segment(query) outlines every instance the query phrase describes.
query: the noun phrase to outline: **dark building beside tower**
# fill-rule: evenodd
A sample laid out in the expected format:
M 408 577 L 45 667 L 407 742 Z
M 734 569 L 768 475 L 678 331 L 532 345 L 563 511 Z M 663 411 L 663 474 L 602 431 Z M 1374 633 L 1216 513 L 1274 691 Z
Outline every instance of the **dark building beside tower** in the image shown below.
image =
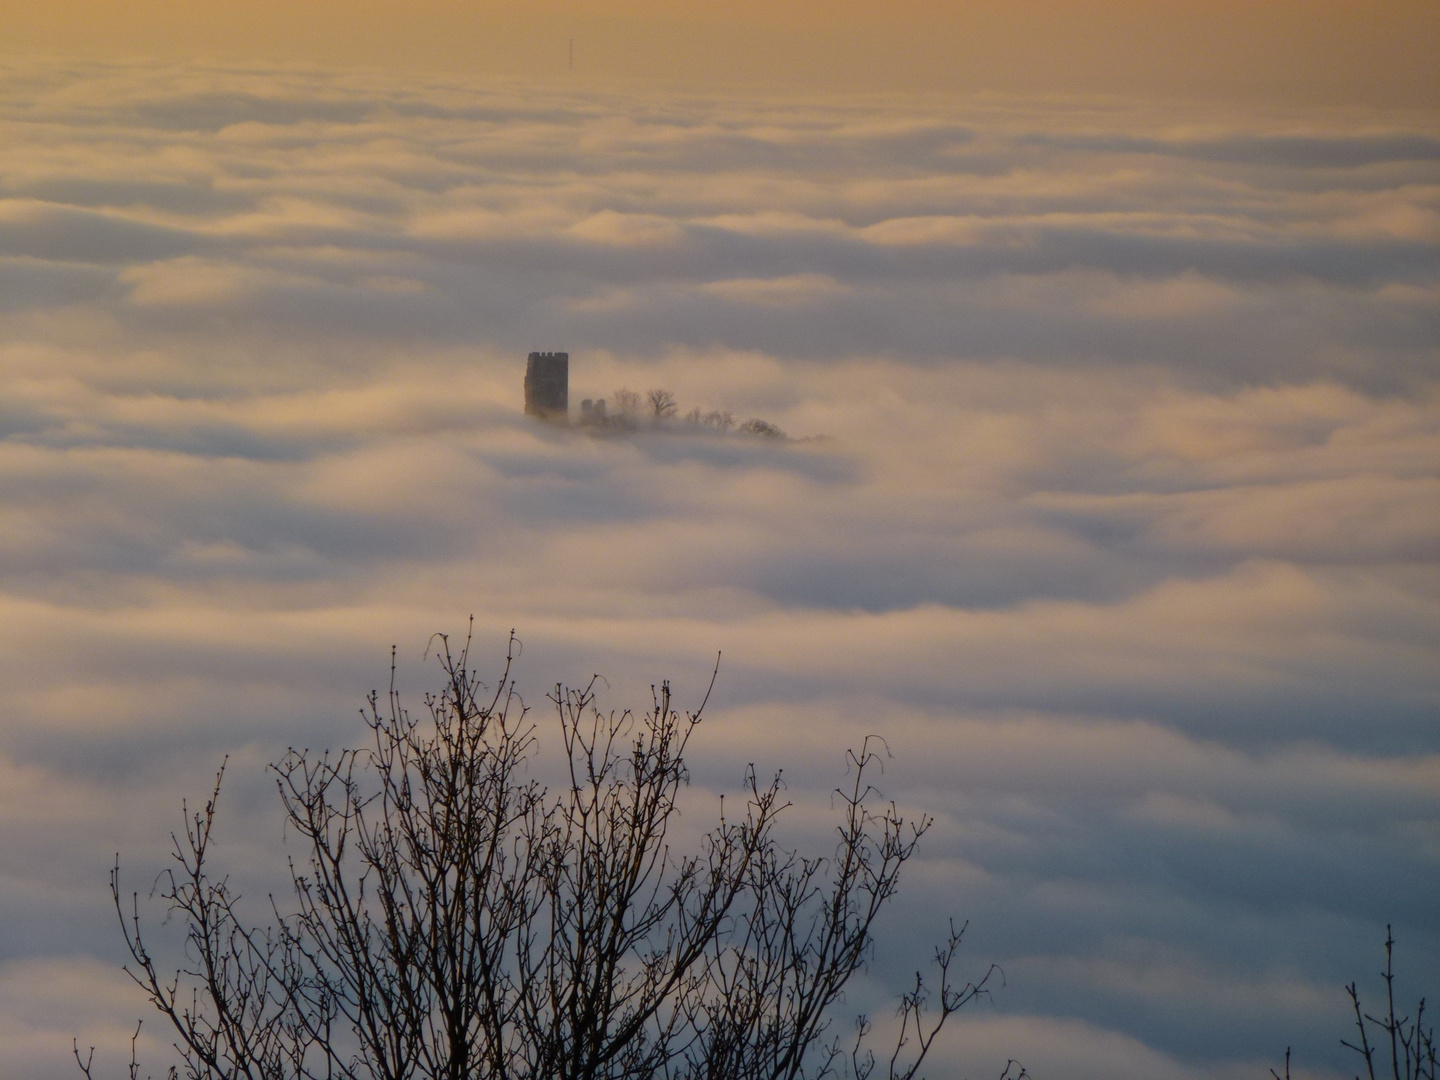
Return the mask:
M 568 419 L 568 352 L 532 352 L 528 355 L 524 385 L 526 414 L 542 418 L 564 420 Z

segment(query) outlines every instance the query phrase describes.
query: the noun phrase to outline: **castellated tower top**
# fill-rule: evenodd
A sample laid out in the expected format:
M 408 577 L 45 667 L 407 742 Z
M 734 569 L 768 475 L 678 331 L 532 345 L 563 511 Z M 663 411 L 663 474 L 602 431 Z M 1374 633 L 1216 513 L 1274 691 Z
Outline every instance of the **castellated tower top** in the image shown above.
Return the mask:
M 568 418 L 568 369 L 569 357 L 567 352 L 532 352 L 528 355 L 524 384 L 526 414 L 542 418 L 563 421 Z

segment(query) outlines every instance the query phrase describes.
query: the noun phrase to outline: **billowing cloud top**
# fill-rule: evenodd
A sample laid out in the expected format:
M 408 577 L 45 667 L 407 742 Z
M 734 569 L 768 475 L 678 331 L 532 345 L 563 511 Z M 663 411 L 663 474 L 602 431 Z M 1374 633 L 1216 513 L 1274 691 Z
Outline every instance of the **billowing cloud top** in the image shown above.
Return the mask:
M 0 96 L 0 678 L 5 706 L 0 736 L 0 1077 L 65 1076 L 72 1033 L 119 1053 L 140 1005 L 118 974 L 104 875 L 117 848 L 140 880 L 160 865 L 181 796 L 197 796 L 222 755 L 232 755 L 230 861 L 263 893 L 280 835 L 262 764 L 290 744 L 337 745 L 355 737 L 354 710 L 399 642 L 403 687 L 420 692 L 431 632 L 461 633 L 473 611 L 485 649 L 519 628 L 525 691 L 603 671 L 620 706 L 663 675 L 696 692 L 723 649 L 721 681 L 695 762 L 699 822 L 748 761 L 791 776 L 795 838 L 825 845 L 825 803 L 847 745 L 879 732 L 893 748 L 886 793 L 939 819 L 856 1005 L 876 1010 L 952 913 L 972 918 L 974 959 L 1003 963 L 1010 988 L 961 1022 L 936 1073 L 983 1074 L 1018 1056 L 1038 1078 L 1256 1076 L 1290 1043 L 1317 1069 L 1336 1069 L 1342 983 L 1371 969 L 1388 920 L 1410 971 L 1440 969 L 1440 736 L 1435 725 L 1440 503 L 1440 123 L 1348 113 L 1157 111 L 1107 102 L 631 97 L 277 70 L 53 65 L 9 68 Z M 520 416 L 525 352 L 569 349 L 572 398 L 663 386 L 691 406 L 766 418 L 811 444 L 680 434 L 597 438 Z

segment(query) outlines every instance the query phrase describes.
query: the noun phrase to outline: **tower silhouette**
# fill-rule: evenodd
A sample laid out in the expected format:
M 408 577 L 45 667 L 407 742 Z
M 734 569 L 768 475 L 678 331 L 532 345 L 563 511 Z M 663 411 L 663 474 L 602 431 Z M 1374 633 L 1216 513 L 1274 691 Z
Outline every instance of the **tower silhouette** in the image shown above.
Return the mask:
M 567 352 L 532 352 L 528 355 L 524 382 L 525 414 L 546 419 L 566 420 L 568 416 L 568 365 L 569 357 Z

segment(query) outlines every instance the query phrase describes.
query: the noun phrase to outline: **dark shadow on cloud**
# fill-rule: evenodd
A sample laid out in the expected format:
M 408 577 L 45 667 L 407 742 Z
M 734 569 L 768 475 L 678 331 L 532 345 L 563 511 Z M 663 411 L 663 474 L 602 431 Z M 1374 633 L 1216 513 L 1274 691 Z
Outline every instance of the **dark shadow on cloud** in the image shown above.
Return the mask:
M 810 272 L 829 273 L 845 281 L 882 280 L 902 284 L 983 278 L 1001 274 L 1038 275 L 1080 270 L 1096 270 L 1139 279 L 1164 279 L 1191 272 L 1223 281 L 1250 283 L 1306 278 L 1344 286 L 1371 286 L 1392 281 L 1431 282 L 1440 276 L 1440 249 L 1418 240 L 1372 237 L 1350 241 L 1277 235 L 1271 238 L 1222 239 L 1036 223 L 1000 223 L 982 226 L 988 235 L 981 241 L 954 242 L 939 240 L 894 246 L 868 243 L 857 237 L 800 232 L 757 237 L 703 225 L 686 226 L 693 245 L 683 253 L 691 276 L 702 280 L 732 277 L 773 277 Z M 614 261 L 616 254 L 579 252 L 582 267 L 596 259 Z M 654 258 L 661 266 L 675 256 L 665 253 Z
M 4 578 L 33 585 L 97 575 L 138 576 L 192 583 L 211 581 L 292 582 L 350 576 L 363 579 L 396 562 L 415 564 L 458 557 L 497 530 L 463 520 L 431 521 L 420 529 L 407 516 L 381 504 L 347 509 L 311 505 L 222 474 L 194 477 L 195 491 L 143 480 L 96 482 L 80 477 L 44 477 L 46 491 L 69 502 L 65 514 L 35 523 L 44 541 L 8 554 Z M 20 491 L 7 492 L 13 506 L 24 507 L 30 500 Z M 129 515 L 117 514 L 117 503 L 130 507 Z M 203 553 L 212 547 L 221 553 L 218 557 Z
M 257 336 L 310 340 L 380 339 L 399 343 L 420 340 L 441 344 L 472 343 L 477 316 L 435 294 L 426 292 L 402 293 L 355 284 L 333 283 L 316 280 L 296 282 L 269 282 L 262 279 L 254 282 L 242 280 L 215 298 L 164 300 L 116 306 L 115 314 L 128 327 L 147 332 L 218 333 L 245 327 Z
M 677 422 L 671 429 L 611 429 L 602 431 L 534 425 L 534 431 L 549 442 L 551 452 L 539 457 L 531 453 L 509 453 L 481 450 L 474 455 L 508 477 L 527 480 L 547 477 L 578 483 L 624 482 L 625 470 L 633 466 L 627 455 L 638 454 L 649 464 L 663 468 L 692 463 L 727 472 L 760 470 L 793 474 L 826 485 L 849 485 L 859 478 L 860 462 L 841 448 L 781 442 L 743 433 L 691 434 Z M 600 456 L 585 452 L 597 448 Z M 579 449 L 575 457 L 566 454 Z
M 515 145 L 501 140 L 486 142 L 476 138 L 511 122 L 540 123 L 582 128 L 596 119 L 595 113 L 479 109 L 467 111 L 482 125 L 470 137 L 439 149 L 442 159 L 492 169 L 537 169 L 564 177 L 590 177 L 636 168 L 656 177 L 698 173 L 802 173 L 811 171 L 895 177 L 958 173 L 992 174 L 1000 167 L 998 159 L 983 155 L 968 157 L 977 135 L 970 127 L 947 122 L 871 124 L 852 130 L 832 117 L 817 118 L 813 125 L 797 124 L 795 115 L 762 116 L 719 123 L 706 111 L 645 113 L 643 108 L 629 114 L 624 125 L 601 129 L 580 147 L 567 140 Z M 398 116 L 426 114 L 436 118 L 456 119 L 442 110 L 422 110 L 403 104 L 392 107 Z
M 1436 927 L 1417 885 L 1427 877 L 1428 866 L 1397 861 L 1381 835 L 1359 832 L 1311 833 L 1268 844 L 1240 834 L 1189 837 L 1132 835 L 1112 819 L 1091 821 L 1092 835 L 1105 835 L 1105 848 L 1088 845 L 1077 831 L 1048 837 L 1033 826 L 1025 831 L 1036 857 L 1030 867 L 1003 867 L 1002 860 L 986 859 L 985 866 L 1031 886 L 981 914 L 1025 925 L 1031 934 L 1012 940 L 1017 960 L 1006 965 L 1013 981 L 1006 1009 L 1077 1017 L 1101 1028 L 1126 1033 L 1183 1059 L 1215 1065 L 1238 1056 L 1268 1057 L 1277 1054 L 1277 1041 L 1332 1048 L 1346 1010 L 1342 985 L 1373 966 L 1373 956 L 1355 956 L 1352 926 L 1358 919 L 1378 928 L 1391 921 L 1423 944 L 1414 960 L 1423 963 Z M 1235 998 L 1269 979 L 1329 990 L 1331 1009 L 1317 1016 L 1313 1001 L 1274 1003 L 1297 1012 L 1278 1033 L 1275 1016 Z M 1276 955 L 1275 941 L 1254 941 L 1287 924 L 1304 926 L 1311 934 L 1283 950 L 1287 963 L 1270 967 L 1255 958 Z M 1084 919 L 1072 919 L 1034 893 L 1072 892 L 1087 911 Z M 1048 955 L 1068 958 L 1074 966 L 1060 979 L 1026 961 Z M 1219 983 L 1208 993 L 1181 990 L 1186 974 Z M 1297 894 L 1294 882 L 1325 882 L 1320 889 Z M 1143 896 L 1156 914 L 1148 916 L 1131 905 Z M 1084 864 L 1090 872 L 1074 875 L 1075 864 Z M 1048 858 L 1068 865 L 1041 865 Z
M 1388 281 L 1431 282 L 1440 276 L 1440 248 L 1421 241 L 1379 238 L 1357 241 L 1280 239 L 1272 242 L 1210 240 L 1125 234 L 1088 229 L 1044 229 L 1032 250 L 1021 254 L 1009 266 L 997 261 L 985 267 L 986 271 L 1052 272 L 1061 269 L 1094 268 L 1124 274 L 1165 278 L 1190 271 L 1218 279 L 1247 283 L 1301 277 L 1347 286 L 1374 286 Z
M 1419 671 L 1399 680 L 1388 674 L 1371 675 L 1351 667 L 1326 672 L 1317 658 L 1307 680 L 1282 670 L 1272 671 L 1276 685 L 1265 685 L 1269 680 L 1213 688 L 1196 679 L 1179 680 L 1167 686 L 1095 685 L 1050 686 L 1044 689 L 1008 688 L 1005 694 L 964 695 L 979 707 L 1000 707 L 1008 700 L 1037 709 L 1064 708 L 1083 713 L 1141 718 L 1162 717 L 1167 725 L 1193 736 L 1255 750 L 1276 747 L 1292 741 L 1314 741 L 1352 752 L 1403 755 L 1426 739 L 1433 726 L 1435 700 Z
M 1430 743 L 1436 702 L 1428 671 L 1413 663 L 1373 672 L 1360 663 L 1334 665 L 1317 656 L 1300 664 L 1287 657 L 1256 656 L 1245 671 L 1217 679 L 1185 668 L 1179 661 L 1157 662 L 1142 680 L 1125 671 L 1085 673 L 1062 645 L 1053 648 L 1019 647 L 1001 662 L 963 664 L 958 658 L 944 679 L 919 684 L 901 664 L 869 691 L 905 694 L 905 700 L 924 710 L 981 711 L 1012 708 L 1075 717 L 1103 716 L 1160 723 L 1193 738 L 1259 753 L 1298 742 L 1324 745 L 1352 753 L 1402 756 Z M 740 663 L 731 699 L 734 704 L 790 703 L 797 707 L 835 692 L 833 679 L 818 673 L 781 673 L 749 666 Z
M 30 257 L 44 260 L 101 263 L 140 263 L 192 253 L 203 245 L 198 238 L 184 230 L 130 220 L 98 212 L 51 205 L 40 205 L 27 209 L 23 216 L 0 217 L 0 255 Z
M 215 132 L 235 124 L 256 123 L 285 127 L 309 123 L 353 125 L 367 118 L 374 110 L 374 102 L 369 100 L 348 100 L 343 97 L 317 97 L 313 92 L 274 96 L 239 92 L 200 92 L 122 106 L 110 118 L 109 122 L 168 131 Z
M 835 447 L 794 446 L 740 433 L 724 435 L 687 434 L 682 430 L 671 432 L 638 432 L 633 437 L 623 433 L 613 437 L 629 440 L 651 463 L 664 467 L 693 461 L 718 470 L 760 470 L 786 473 L 801 477 L 818 484 L 838 486 L 854 484 L 859 478 L 862 466 L 858 458 L 845 452 L 843 445 Z
M 874 546 L 886 549 L 863 555 L 807 550 L 802 541 L 786 551 L 755 557 L 749 568 L 747 586 L 781 607 L 879 614 L 934 604 L 974 611 L 1004 611 L 1039 599 L 1079 601 L 1102 604 L 1117 603 L 1157 586 L 1182 570 L 1174 557 L 1112 553 L 1099 546 L 1085 554 L 1062 558 L 1042 549 L 977 553 L 965 550 L 964 537 L 950 537 L 944 541 L 920 540 L 908 545 L 904 539 Z M 1234 559 L 1201 555 L 1184 565 L 1184 571 L 1197 576 L 1228 570 Z
M 81 208 L 122 208 L 143 206 L 166 212 L 200 216 L 231 214 L 251 209 L 257 204 L 254 195 L 240 190 L 216 188 L 212 178 L 171 181 L 133 179 L 106 179 L 54 176 L 27 180 L 12 180 L 6 185 L 5 194 L 10 197 L 32 198 L 45 202 Z
M 499 511 L 507 515 L 516 515 L 540 528 L 557 524 L 575 526 L 581 523 L 592 526 L 632 525 L 664 519 L 669 506 L 664 496 L 637 485 L 612 484 L 602 489 L 576 480 L 564 480 L 552 475 L 532 476 L 531 483 L 512 485 L 492 500 Z
M 549 102 L 529 104 L 522 98 L 494 96 L 481 93 L 473 103 L 448 102 L 403 95 L 394 98 L 375 98 L 376 118 L 398 117 L 404 119 L 459 121 L 471 126 L 471 132 L 482 132 L 498 127 L 522 123 L 562 126 L 573 126 L 606 114 L 604 108 L 580 98 L 569 99 L 569 106 Z
M 453 263 L 506 265 L 521 274 L 542 273 L 562 280 L 592 279 L 616 286 L 656 280 L 701 282 L 821 273 L 854 283 L 890 282 L 899 287 L 950 280 L 958 282 L 1004 274 L 1039 275 L 1081 270 L 1101 271 L 1136 279 L 1165 279 L 1188 273 L 1244 284 L 1309 279 L 1348 287 L 1371 287 L 1390 282 L 1430 283 L 1440 277 L 1440 249 L 1423 241 L 1375 237 L 1349 241 L 1285 236 L 1220 239 L 1181 235 L 1152 235 L 1108 229 L 1003 222 L 984 226 L 985 239 L 956 242 L 942 240 L 896 245 L 871 243 L 857 236 L 802 230 L 756 235 L 704 224 L 684 224 L 684 242 L 653 247 L 628 247 L 546 237 L 533 240 L 427 239 L 414 241 L 415 249 Z M 299 230 L 305 243 L 351 243 L 383 250 L 397 245 L 391 239 L 324 229 Z
M 1245 816 L 1221 826 L 1204 821 L 1136 822 L 1134 814 L 1143 807 L 1115 805 L 1109 813 L 1103 803 L 1065 806 L 1056 801 L 1048 809 L 1063 811 L 1064 829 L 1049 829 L 1032 818 L 1008 823 L 1029 838 L 1027 845 L 994 848 L 983 855 L 985 865 L 1023 880 L 1063 880 L 1075 887 L 1104 890 L 1110 882 L 1148 883 L 1174 895 L 1191 897 L 1208 911 L 1245 912 L 1249 917 L 1280 918 L 1299 909 L 1335 919 L 1357 916 L 1383 922 L 1387 916 L 1409 925 L 1438 925 L 1426 896 L 1415 894 L 1413 883 L 1424 876 L 1429 860 L 1386 837 L 1386 822 L 1357 819 L 1347 824 L 1318 829 L 1282 814 Z M 1294 894 L 1294 881 L 1316 882 L 1302 898 Z M 1206 809 L 1223 816 L 1227 809 L 1214 804 Z M 1099 931 L 1114 933 L 1119 925 Z M 1083 948 L 1085 934 L 1075 943 Z
M 0 256 L 0 313 L 21 313 L 71 305 L 93 304 L 108 298 L 115 291 L 116 274 L 112 268 L 96 266 L 85 262 L 62 262 L 29 257 Z
M 79 431 L 45 416 L 26 417 L 26 438 L 18 441 L 57 450 L 101 447 L 120 450 L 144 449 L 198 458 L 235 459 L 255 462 L 288 463 L 308 461 L 322 454 L 357 448 L 364 439 L 359 433 L 348 436 L 331 432 L 325 434 L 284 436 L 257 433 L 239 424 L 182 424 L 172 428 L 158 429 L 152 426 L 117 423 L 89 425 Z
M 17 443 L 33 443 L 37 441 L 37 436 L 42 436 L 52 422 L 50 418 L 42 414 L 26 409 L 11 402 L 0 402 L 0 441 L 9 441 Z
M 543 456 L 478 451 L 473 455 L 512 482 L 490 496 L 505 517 L 537 525 L 564 526 L 571 534 L 593 525 L 627 525 L 642 529 L 646 523 L 687 520 L 695 510 L 692 491 L 681 493 L 668 484 L 655 485 L 647 479 L 658 474 L 638 471 L 631 454 L 639 454 L 654 467 L 699 466 L 715 475 L 689 473 L 691 483 L 728 483 L 737 477 L 723 474 L 770 472 L 788 474 L 814 484 L 836 487 L 852 482 L 854 463 L 837 454 L 794 447 L 768 445 L 743 434 L 711 439 L 674 434 L 641 432 L 596 436 L 571 431 L 557 436 L 557 446 Z M 606 444 L 599 457 L 588 454 L 567 460 L 565 442 L 593 438 Z
M 708 130 L 690 134 L 676 149 L 672 161 L 655 160 L 654 150 L 641 137 L 632 149 L 613 155 L 617 159 L 575 157 L 574 169 L 582 175 L 623 166 L 628 158 L 663 176 L 667 171 L 734 172 L 765 170 L 802 173 L 812 170 L 874 176 L 925 176 L 956 171 L 957 153 L 975 138 L 975 133 L 965 127 L 938 124 L 898 130 L 876 130 L 854 135 L 828 126 L 811 132 L 787 132 L 785 138 L 762 138 L 742 131 Z
M 1215 139 L 1171 140 L 1120 135 L 1080 135 L 1035 132 L 1017 137 L 1017 145 L 1108 153 L 1159 155 L 1216 162 L 1301 168 L 1359 168 L 1380 163 L 1440 161 L 1440 138 L 1410 133 L 1340 136 L 1260 135 L 1234 134 Z

